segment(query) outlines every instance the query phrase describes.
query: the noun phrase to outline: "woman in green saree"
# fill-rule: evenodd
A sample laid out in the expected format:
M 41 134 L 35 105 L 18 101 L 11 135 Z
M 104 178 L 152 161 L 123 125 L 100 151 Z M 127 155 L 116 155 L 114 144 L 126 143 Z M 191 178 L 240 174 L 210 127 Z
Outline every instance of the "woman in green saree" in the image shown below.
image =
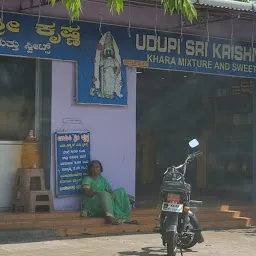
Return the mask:
M 82 182 L 82 188 L 84 196 L 82 204 L 82 216 L 95 217 L 105 217 L 106 223 L 113 224 L 118 224 L 124 222 L 129 222 L 130 218 L 131 207 L 128 194 L 126 192 L 122 187 L 113 191 L 112 190 L 108 182 L 101 174 L 103 170 L 102 165 L 98 160 L 95 160 L 90 163 L 89 168 L 89 175 L 84 178 Z

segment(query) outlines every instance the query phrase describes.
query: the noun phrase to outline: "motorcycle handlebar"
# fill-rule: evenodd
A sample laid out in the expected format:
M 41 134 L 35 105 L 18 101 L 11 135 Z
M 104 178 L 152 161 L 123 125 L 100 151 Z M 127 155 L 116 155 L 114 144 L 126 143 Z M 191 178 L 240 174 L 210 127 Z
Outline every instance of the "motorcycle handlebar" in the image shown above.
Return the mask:
M 186 166 L 188 163 L 188 161 L 198 156 L 204 155 L 203 154 L 203 152 L 197 152 L 193 153 L 189 155 L 188 156 L 185 161 L 185 163 L 176 167 L 177 166 L 172 167 L 168 167 L 164 173 L 164 175 L 169 172 L 170 169 L 175 168 L 177 170 L 182 169 L 180 168 L 186 167 Z M 185 171 L 184 174 L 182 175 L 185 175 Z
M 180 165 L 174 168 L 178 169 L 181 169 L 184 165 L 183 163 L 182 165 Z
M 195 152 L 194 155 L 195 157 L 203 155 L 203 152 Z

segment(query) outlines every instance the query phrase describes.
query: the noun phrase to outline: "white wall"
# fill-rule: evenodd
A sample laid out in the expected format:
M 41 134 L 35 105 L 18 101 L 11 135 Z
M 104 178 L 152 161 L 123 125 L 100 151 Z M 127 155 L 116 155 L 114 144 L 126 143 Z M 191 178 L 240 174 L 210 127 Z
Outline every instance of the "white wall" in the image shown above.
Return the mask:
M 3 208 L 9 208 L 11 205 L 12 192 L 15 178 L 16 170 L 20 167 L 21 155 L 21 143 L 17 142 L 6 142 L 1 141 L 0 144 L 0 199 L 0 210 Z

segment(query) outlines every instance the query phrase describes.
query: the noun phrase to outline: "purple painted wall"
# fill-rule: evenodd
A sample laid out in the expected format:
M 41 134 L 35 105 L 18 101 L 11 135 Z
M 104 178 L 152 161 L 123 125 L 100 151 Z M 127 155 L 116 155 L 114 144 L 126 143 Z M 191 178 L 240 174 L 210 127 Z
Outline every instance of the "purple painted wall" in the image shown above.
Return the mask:
M 52 172 L 51 179 L 51 190 L 55 192 L 55 173 L 54 150 L 54 139 L 53 135 L 60 127 L 62 123 L 62 118 L 73 118 L 81 120 L 91 132 L 91 159 L 98 159 L 102 162 L 104 170 L 104 176 L 108 178 L 114 188 L 122 186 L 131 194 L 135 194 L 135 164 L 136 140 L 136 70 L 127 68 L 128 100 L 128 107 L 121 107 L 77 105 L 74 104 L 75 80 L 75 63 L 69 62 L 53 61 L 52 72 L 53 70 L 52 83 L 52 155 L 51 168 Z M 54 199 L 55 209 L 60 210 L 75 209 L 79 207 L 80 198 Z M 84 127 L 73 126 L 69 127 L 77 130 Z M 63 127 L 68 130 L 68 126 Z

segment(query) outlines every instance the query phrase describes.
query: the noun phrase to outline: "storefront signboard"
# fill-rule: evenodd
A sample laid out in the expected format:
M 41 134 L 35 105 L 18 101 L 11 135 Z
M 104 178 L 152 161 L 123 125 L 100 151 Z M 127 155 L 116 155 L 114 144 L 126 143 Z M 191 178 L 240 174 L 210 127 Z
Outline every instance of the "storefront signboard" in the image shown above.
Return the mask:
M 127 105 L 127 93 L 126 66 L 194 72 L 243 77 L 256 77 L 256 46 L 250 42 L 235 41 L 227 39 L 211 38 L 193 35 L 184 35 L 162 32 L 155 32 L 150 30 L 131 28 L 129 34 L 126 27 L 92 23 L 80 21 L 71 23 L 65 19 L 41 17 L 22 14 L 4 13 L 4 18 L 0 25 L 0 54 L 73 61 L 77 62 L 77 103 L 83 104 Z

